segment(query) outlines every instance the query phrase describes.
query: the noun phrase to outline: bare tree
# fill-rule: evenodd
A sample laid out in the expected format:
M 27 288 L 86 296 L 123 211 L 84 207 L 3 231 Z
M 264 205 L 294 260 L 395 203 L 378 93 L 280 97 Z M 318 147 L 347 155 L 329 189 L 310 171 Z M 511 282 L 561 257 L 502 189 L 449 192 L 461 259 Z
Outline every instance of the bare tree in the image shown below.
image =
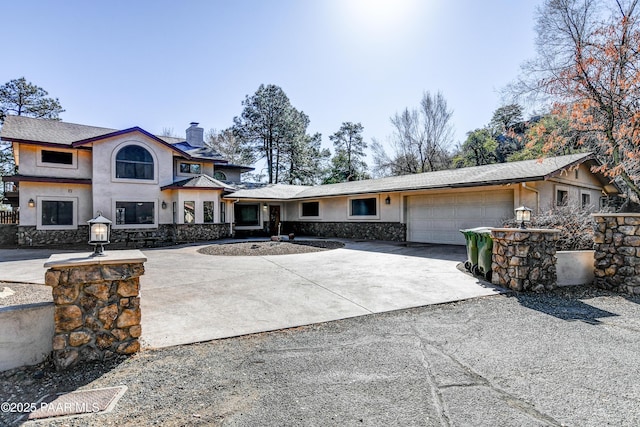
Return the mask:
M 424 92 L 419 108 L 415 109 L 406 108 L 401 113 L 397 113 L 390 119 L 394 130 L 389 142 L 393 152 L 388 156 L 380 143 L 375 141 L 372 147 L 374 151 L 374 172 L 378 175 L 400 175 L 418 173 L 446 169 L 450 164 L 451 159 L 450 150 L 453 139 L 453 128 L 450 121 L 453 113 L 448 107 L 447 103 L 442 93 L 438 92 L 434 95 L 429 92 Z

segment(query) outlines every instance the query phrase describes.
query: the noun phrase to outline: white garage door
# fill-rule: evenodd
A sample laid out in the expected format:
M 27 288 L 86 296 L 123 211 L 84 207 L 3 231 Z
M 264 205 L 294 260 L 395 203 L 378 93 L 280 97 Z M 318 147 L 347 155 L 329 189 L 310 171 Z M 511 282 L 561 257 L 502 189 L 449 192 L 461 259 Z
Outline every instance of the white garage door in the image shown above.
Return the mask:
M 483 226 L 500 226 L 503 219 L 514 217 L 513 190 L 504 191 L 484 191 L 478 192 L 444 193 L 429 195 L 411 196 L 407 197 L 407 210 L 408 240 L 415 242 L 450 244 L 465 244 L 464 236 L 458 230 Z

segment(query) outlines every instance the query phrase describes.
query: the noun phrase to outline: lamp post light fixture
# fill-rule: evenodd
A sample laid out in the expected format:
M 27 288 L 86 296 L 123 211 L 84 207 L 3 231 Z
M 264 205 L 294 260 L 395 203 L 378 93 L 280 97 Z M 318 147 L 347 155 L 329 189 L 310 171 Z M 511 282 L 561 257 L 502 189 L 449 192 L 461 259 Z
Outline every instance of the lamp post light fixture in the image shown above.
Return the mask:
M 522 229 L 526 229 L 525 223 L 527 223 L 531 221 L 531 215 L 532 209 L 529 208 L 524 206 L 520 207 L 515 209 L 516 217 L 516 221 L 521 223 L 520 224 L 520 228 Z
M 102 216 L 102 212 L 98 212 L 97 216 L 91 220 L 87 221 L 90 227 L 90 234 L 88 243 L 95 246 L 94 253 L 90 256 L 103 256 L 105 255 L 103 246 L 110 243 L 109 239 L 110 237 L 110 229 L 112 221 Z

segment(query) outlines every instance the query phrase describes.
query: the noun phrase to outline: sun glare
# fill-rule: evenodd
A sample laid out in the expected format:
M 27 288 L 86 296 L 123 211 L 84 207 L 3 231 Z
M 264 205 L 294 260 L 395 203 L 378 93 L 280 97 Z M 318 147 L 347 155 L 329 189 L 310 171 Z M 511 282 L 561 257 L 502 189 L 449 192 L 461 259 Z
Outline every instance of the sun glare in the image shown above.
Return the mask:
M 408 23 L 417 12 L 419 0 L 344 0 L 340 2 L 346 9 L 346 15 L 351 22 L 357 25 L 358 29 L 370 34 L 375 33 L 383 33 L 400 30 Z

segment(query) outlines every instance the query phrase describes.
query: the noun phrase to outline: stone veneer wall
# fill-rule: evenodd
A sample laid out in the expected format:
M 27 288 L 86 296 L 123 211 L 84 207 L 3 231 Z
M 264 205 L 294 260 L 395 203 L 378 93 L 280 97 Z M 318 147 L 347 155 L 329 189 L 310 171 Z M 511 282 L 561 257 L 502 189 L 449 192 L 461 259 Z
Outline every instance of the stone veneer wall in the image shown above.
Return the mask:
M 282 229 L 281 234 L 285 235 L 291 233 L 298 235 L 355 239 L 398 241 L 406 241 L 406 224 L 393 222 L 305 222 L 282 222 Z
M 37 230 L 35 226 L 26 226 L 18 225 L 17 242 L 18 246 L 43 246 L 85 244 L 88 242 L 89 230 L 89 225 L 78 225 L 77 229 L 59 230 Z
M 148 232 L 157 237 L 159 242 L 172 243 L 201 241 L 216 240 L 230 236 L 230 224 L 160 224 L 157 228 L 145 229 L 130 228 L 126 229 L 112 229 L 110 243 L 126 245 L 127 233 L 132 232 Z M 79 225 L 76 230 L 37 230 L 35 226 L 17 226 L 17 246 L 45 246 L 68 245 L 83 245 L 87 244 L 89 233 L 88 225 Z M 2 244 L 2 235 L 0 235 L 0 244 Z
M 18 240 L 18 224 L 0 224 L 0 247 L 4 246 L 13 247 L 17 246 Z
M 140 349 L 139 338 L 141 334 L 141 318 L 139 288 L 139 278 L 144 272 L 143 262 L 133 262 L 110 264 L 106 261 L 96 260 L 95 264 L 72 266 L 53 266 L 45 273 L 45 283 L 51 287 L 55 306 L 54 313 L 55 332 L 53 340 L 53 360 L 57 369 L 64 369 L 81 362 L 104 360 L 119 354 L 132 354 Z M 139 251 L 118 251 L 121 255 L 126 252 L 137 253 L 139 259 L 145 259 Z
M 593 214 L 594 222 L 594 247 L 595 251 L 594 270 L 594 285 L 606 289 L 633 294 L 640 294 L 640 214 L 624 213 L 626 214 Z
M 533 291 L 537 292 L 557 288 L 556 256 L 555 243 L 559 235 L 558 230 L 536 229 L 514 229 L 492 229 L 493 246 L 492 259 L 492 282 L 497 285 L 509 288 L 516 291 Z

